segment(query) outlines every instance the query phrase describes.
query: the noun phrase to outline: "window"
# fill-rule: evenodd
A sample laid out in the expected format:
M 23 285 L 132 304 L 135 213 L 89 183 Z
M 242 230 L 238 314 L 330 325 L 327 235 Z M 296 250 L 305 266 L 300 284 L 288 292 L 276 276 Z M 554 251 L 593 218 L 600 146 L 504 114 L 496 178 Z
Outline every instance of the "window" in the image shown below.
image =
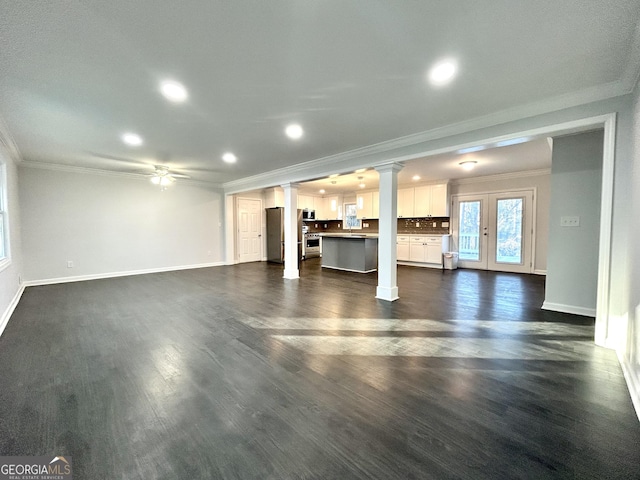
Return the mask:
M 357 206 L 354 202 L 353 204 L 345 204 L 345 228 L 350 229 L 361 229 L 361 221 L 357 217 Z

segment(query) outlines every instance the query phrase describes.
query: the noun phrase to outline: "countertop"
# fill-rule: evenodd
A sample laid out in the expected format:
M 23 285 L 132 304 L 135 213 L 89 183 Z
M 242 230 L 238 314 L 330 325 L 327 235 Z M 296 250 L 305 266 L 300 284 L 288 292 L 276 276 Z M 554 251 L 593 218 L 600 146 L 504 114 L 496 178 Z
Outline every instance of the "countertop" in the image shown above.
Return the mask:
M 319 235 L 323 237 L 338 238 L 378 238 L 379 234 L 362 234 L 356 233 L 352 234 L 346 233 L 323 233 Z

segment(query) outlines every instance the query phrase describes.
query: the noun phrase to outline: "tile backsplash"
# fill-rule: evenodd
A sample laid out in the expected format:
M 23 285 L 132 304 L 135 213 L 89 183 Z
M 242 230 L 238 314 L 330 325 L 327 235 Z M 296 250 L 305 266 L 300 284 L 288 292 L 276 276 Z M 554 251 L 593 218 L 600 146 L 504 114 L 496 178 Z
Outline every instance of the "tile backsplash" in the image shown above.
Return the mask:
M 432 217 L 428 218 L 398 218 L 397 229 L 399 234 L 449 234 L 449 217 Z M 313 221 L 305 222 L 310 232 L 343 233 L 343 220 L 326 220 L 324 221 Z M 378 233 L 379 223 L 378 219 L 362 220 L 362 233 Z

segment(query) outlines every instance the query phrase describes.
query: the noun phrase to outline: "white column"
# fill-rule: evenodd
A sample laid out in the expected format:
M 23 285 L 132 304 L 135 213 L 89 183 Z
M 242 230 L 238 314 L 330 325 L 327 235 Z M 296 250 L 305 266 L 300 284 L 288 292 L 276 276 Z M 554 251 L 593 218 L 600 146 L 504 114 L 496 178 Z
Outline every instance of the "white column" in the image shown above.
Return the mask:
M 379 174 L 379 228 L 378 251 L 378 284 L 376 292 L 376 298 L 388 301 L 398 300 L 397 270 L 397 173 L 403 168 L 403 164 L 395 163 L 375 167 Z
M 298 184 L 289 183 L 282 185 L 284 192 L 284 247 L 285 253 L 283 278 L 288 279 L 295 279 L 299 278 L 299 273 L 298 242 L 302 240 L 298 238 L 297 202 L 298 192 Z

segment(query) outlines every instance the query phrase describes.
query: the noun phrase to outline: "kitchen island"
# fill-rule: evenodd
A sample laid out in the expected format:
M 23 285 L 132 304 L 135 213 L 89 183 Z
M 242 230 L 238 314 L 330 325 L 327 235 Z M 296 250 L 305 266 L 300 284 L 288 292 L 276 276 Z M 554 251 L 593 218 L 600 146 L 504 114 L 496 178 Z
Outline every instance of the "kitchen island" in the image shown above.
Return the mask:
M 339 234 L 324 234 L 322 237 L 322 267 L 361 273 L 369 273 L 377 270 L 378 240 L 377 235 Z

